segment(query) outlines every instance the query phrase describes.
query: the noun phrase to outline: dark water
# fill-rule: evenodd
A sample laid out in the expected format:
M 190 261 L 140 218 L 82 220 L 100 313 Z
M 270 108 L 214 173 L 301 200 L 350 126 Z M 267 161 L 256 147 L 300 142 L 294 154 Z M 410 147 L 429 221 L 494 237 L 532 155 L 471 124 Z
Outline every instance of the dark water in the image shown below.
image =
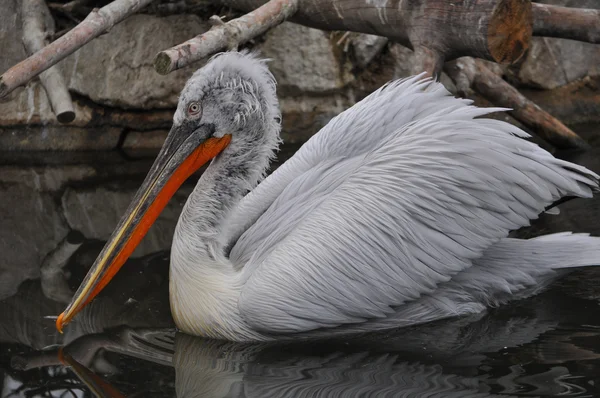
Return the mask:
M 238 344 L 206 340 L 176 333 L 170 313 L 168 298 L 168 248 L 178 212 L 193 184 L 185 185 L 149 234 L 145 242 L 105 291 L 72 322 L 61 336 L 54 328 L 55 316 L 62 311 L 70 294 L 78 285 L 134 193 L 151 162 L 151 158 L 111 153 L 54 155 L 8 154 L 0 156 L 0 249 L 0 397 L 362 397 L 600 397 L 600 269 L 578 270 L 540 295 L 475 316 L 342 340 L 263 344 Z M 524 236 L 563 230 L 588 231 L 600 236 L 600 201 L 575 200 L 560 206 L 560 216 L 543 216 L 533 227 L 518 233 Z M 599 172 L 600 163 L 596 150 L 585 154 L 561 154 Z

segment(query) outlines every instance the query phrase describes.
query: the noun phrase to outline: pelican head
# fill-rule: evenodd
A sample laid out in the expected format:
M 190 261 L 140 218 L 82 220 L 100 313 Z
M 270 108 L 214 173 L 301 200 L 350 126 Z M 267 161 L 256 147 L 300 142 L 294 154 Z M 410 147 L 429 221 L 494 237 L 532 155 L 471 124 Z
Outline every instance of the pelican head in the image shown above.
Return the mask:
M 245 52 L 228 52 L 215 56 L 189 79 L 180 96 L 172 127 L 158 156 L 132 202 L 66 309 L 57 319 L 56 326 L 59 331 L 105 287 L 133 252 L 173 195 L 187 178 L 210 160 L 228 153 L 231 158 L 243 159 L 246 163 L 254 161 L 251 155 L 257 151 L 272 151 L 279 141 L 279 110 L 275 89 L 275 81 L 264 62 Z M 256 184 L 265 168 L 260 166 L 261 171 L 255 176 L 244 176 L 245 181 Z M 265 156 L 255 156 L 257 162 Z

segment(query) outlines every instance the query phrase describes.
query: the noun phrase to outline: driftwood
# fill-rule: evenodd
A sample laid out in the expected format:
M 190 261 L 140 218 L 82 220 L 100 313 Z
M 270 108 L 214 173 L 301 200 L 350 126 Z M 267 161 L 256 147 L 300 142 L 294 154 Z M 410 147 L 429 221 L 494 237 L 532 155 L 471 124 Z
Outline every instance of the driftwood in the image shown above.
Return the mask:
M 387 7 L 385 3 L 356 0 L 339 0 L 327 1 L 297 0 L 297 12 L 283 15 L 283 11 L 270 6 L 271 19 L 278 17 L 278 22 L 287 16 L 291 21 L 312 27 L 327 30 L 344 30 L 384 36 L 401 43 L 415 50 L 421 63 L 415 69 L 438 75 L 445 60 L 467 55 L 503 63 L 512 63 L 519 59 L 528 47 L 532 33 L 531 18 L 531 4 L 529 0 L 482 0 L 459 4 L 442 0 L 426 0 L 402 2 L 395 7 Z M 161 73 L 166 73 L 209 55 L 215 51 L 232 46 L 230 35 L 217 35 L 210 31 L 181 45 L 158 54 L 154 67 Z M 220 0 L 224 5 L 250 13 L 241 18 L 255 18 L 255 9 L 269 6 L 274 0 L 264 5 L 264 0 Z M 234 39 L 240 38 L 247 39 L 251 34 L 240 31 Z
M 594 9 L 581 9 L 555 6 L 537 3 L 533 3 L 533 34 L 537 36 L 564 38 L 593 43 L 600 43 L 600 10 Z
M 153 0 L 117 0 L 104 7 L 93 11 L 78 25 L 66 34 L 13 67 L 0 76 L 0 98 L 5 96 L 19 86 L 25 84 L 45 70 L 54 65 L 93 39 L 106 32 L 129 15 L 135 13 Z
M 42 49 L 48 44 L 47 37 L 53 35 L 55 29 L 54 22 L 46 5 L 43 0 L 22 0 L 23 42 L 27 51 L 30 55 Z M 56 66 L 53 66 L 40 74 L 40 81 L 46 92 L 53 110 L 59 122 L 64 123 L 71 123 L 75 118 L 75 114 L 73 104 L 68 89 L 61 72 Z
M 163 75 L 224 49 L 233 49 L 259 35 L 282 22 L 297 11 L 297 0 L 272 0 L 250 13 L 225 23 L 216 24 L 207 32 L 170 49 L 159 53 L 156 58 L 154 63 L 156 71 Z
M 558 148 L 579 148 L 584 149 L 590 147 L 585 141 L 561 122 L 546 112 L 523 95 L 515 88 L 485 66 L 483 62 L 472 58 L 464 57 L 445 64 L 445 72 L 454 80 L 461 95 L 465 95 L 469 89 L 473 89 L 496 105 L 512 109 L 509 113 L 516 119 L 528 127 L 533 129 L 540 137 Z

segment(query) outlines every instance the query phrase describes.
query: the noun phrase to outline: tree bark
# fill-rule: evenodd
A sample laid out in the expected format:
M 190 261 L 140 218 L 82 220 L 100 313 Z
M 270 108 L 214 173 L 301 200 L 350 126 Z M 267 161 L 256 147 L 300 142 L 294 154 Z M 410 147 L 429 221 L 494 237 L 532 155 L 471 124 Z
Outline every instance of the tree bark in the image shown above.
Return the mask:
M 5 96 L 17 87 L 26 83 L 53 65 L 57 63 L 93 39 L 104 33 L 127 17 L 149 4 L 153 0 L 117 0 L 100 9 L 94 10 L 78 25 L 66 34 L 13 67 L 0 76 L 0 98 Z
M 586 9 L 562 7 L 536 3 L 533 3 L 533 34 L 539 36 L 563 38 L 593 43 L 600 43 L 600 10 L 594 9 Z
M 272 0 L 253 11 L 239 18 L 214 26 L 207 32 L 170 49 L 161 52 L 157 55 L 154 65 L 157 72 L 164 75 L 224 49 L 231 49 L 250 40 L 282 22 L 297 11 L 298 0 Z
M 510 63 L 519 59 L 528 47 L 532 30 L 531 4 L 529 0 L 457 0 L 453 1 L 441 0 L 390 0 L 382 2 L 375 2 L 367 0 L 299 0 L 298 11 L 290 20 L 307 26 L 325 30 L 346 30 L 383 36 L 400 43 L 412 49 L 421 46 L 431 48 L 443 54 L 445 58 L 450 59 L 468 55 L 502 63 Z M 265 0 L 219 0 L 222 4 L 244 11 L 249 11 L 263 4 Z
M 40 50 L 48 44 L 47 38 L 55 33 L 54 22 L 46 5 L 43 0 L 22 0 L 23 42 L 28 53 L 30 55 Z M 62 74 L 56 66 L 53 66 L 40 74 L 40 80 L 46 92 L 53 110 L 59 122 L 64 123 L 70 123 L 76 118 L 72 101 Z
M 465 57 L 445 64 L 445 71 L 455 82 L 462 96 L 470 87 L 476 91 L 496 105 L 512 109 L 509 113 L 526 126 L 534 130 L 540 137 L 560 149 L 586 149 L 590 147 L 584 140 L 558 120 L 543 110 L 524 96 L 516 89 L 486 67 L 482 61 Z
M 529 0 L 457 0 L 450 2 L 446 0 L 388 0 L 384 2 L 374 2 L 367 0 L 298 0 L 296 13 L 288 13 L 290 20 L 310 27 L 327 30 L 344 30 L 383 36 L 396 41 L 416 51 L 420 62 L 415 68 L 415 72 L 425 71 L 430 75 L 438 75 L 445 60 L 467 55 L 503 63 L 512 63 L 519 59 L 528 48 L 532 32 L 531 4 Z M 167 73 L 224 48 L 228 39 L 224 32 L 209 32 L 158 55 L 155 66 L 159 73 Z M 268 6 L 273 0 L 265 4 L 265 0 L 219 0 L 224 5 L 251 13 L 241 18 L 247 18 L 253 15 L 252 10 Z M 241 26 L 237 38 L 255 37 L 252 33 L 245 31 L 249 28 Z

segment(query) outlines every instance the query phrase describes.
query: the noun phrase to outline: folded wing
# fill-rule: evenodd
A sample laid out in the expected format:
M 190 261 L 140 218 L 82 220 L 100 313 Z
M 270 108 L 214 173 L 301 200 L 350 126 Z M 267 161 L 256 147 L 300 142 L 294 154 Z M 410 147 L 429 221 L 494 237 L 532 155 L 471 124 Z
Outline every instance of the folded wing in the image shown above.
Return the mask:
M 506 123 L 489 119 L 473 119 L 485 112 L 438 93 L 439 84 L 426 85 L 413 82 L 408 88 L 417 87 L 422 96 L 429 99 L 429 110 L 414 113 L 402 124 L 384 134 L 370 129 L 367 121 L 360 125 L 339 117 L 335 133 L 324 130 L 312 139 L 313 150 L 304 153 L 269 183 L 270 176 L 259 188 L 271 188 L 268 205 L 243 232 L 230 253 L 232 262 L 243 265 L 244 284 L 238 305 L 243 318 L 256 329 L 272 333 L 290 333 L 363 322 L 370 319 L 389 317 L 401 305 L 433 292 L 439 285 L 470 266 L 486 249 L 513 230 L 526 225 L 550 204 L 564 195 L 591 196 L 596 176 L 584 168 L 557 159 L 537 146 L 522 139 L 526 134 Z M 377 143 L 354 150 L 354 143 L 370 136 L 379 136 Z M 328 148 L 326 155 L 316 156 L 319 147 Z M 338 129 L 345 126 L 350 133 L 346 136 Z M 379 104 L 394 112 L 393 104 Z M 254 200 L 259 202 L 261 191 L 257 189 Z M 416 93 L 412 100 L 422 100 Z M 346 140 L 332 145 L 332 140 Z

